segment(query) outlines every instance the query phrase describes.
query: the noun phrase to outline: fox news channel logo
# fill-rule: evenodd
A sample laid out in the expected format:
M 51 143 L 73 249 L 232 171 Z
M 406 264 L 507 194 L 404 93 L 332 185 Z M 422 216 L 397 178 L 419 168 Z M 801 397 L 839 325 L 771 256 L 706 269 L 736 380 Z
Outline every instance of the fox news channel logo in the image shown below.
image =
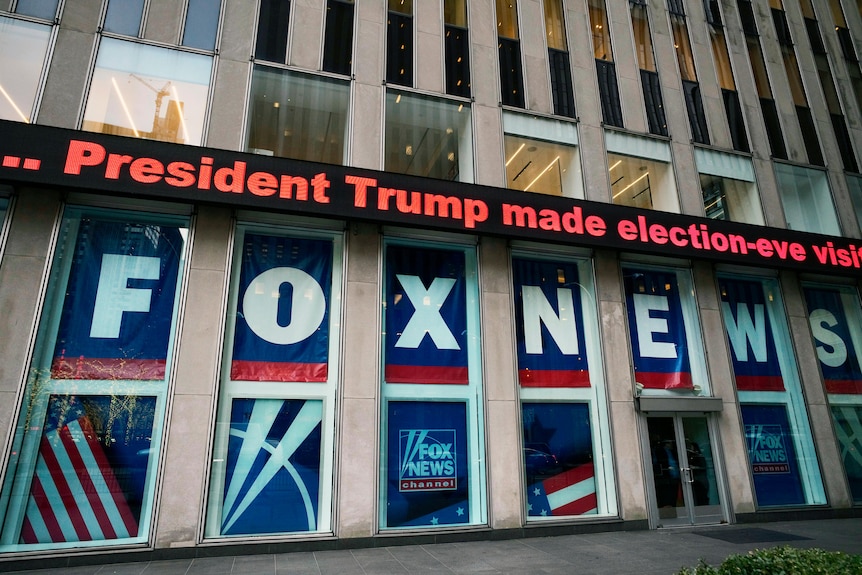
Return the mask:
M 752 472 L 760 474 L 790 473 L 790 469 L 783 430 L 781 425 L 768 424 L 746 425 L 746 433 L 749 445 L 749 454 L 752 466 Z
M 418 491 L 444 491 L 457 489 L 457 464 L 455 458 L 455 443 L 456 435 L 454 429 L 427 429 L 415 430 L 401 429 L 399 440 L 399 491 L 405 492 Z

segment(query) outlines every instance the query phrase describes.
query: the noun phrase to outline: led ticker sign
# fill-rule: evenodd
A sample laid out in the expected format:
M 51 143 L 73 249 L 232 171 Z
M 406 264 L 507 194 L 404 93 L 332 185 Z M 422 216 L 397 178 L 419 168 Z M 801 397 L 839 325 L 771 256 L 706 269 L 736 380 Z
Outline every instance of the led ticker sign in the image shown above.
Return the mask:
M 354 168 L 31 125 L 0 120 L 0 181 L 67 187 L 118 195 L 221 204 L 299 214 L 510 237 L 672 256 L 858 276 L 862 267 L 862 241 L 573 199 Z

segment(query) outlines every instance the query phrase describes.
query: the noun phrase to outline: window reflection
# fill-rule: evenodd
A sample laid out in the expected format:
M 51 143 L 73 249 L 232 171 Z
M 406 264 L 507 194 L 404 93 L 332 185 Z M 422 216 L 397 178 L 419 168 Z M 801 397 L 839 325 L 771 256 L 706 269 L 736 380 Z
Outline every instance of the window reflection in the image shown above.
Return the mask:
M 31 123 L 31 116 L 47 52 L 51 31 L 49 26 L 2 17 L 0 17 L 0 119 Z
M 256 65 L 253 76 L 251 95 L 247 149 L 260 154 L 340 164 L 345 162 L 347 119 L 349 96 L 349 85 L 345 81 L 295 73 Z
M 825 171 L 784 164 L 775 164 L 775 169 L 779 193 L 781 197 L 788 229 L 833 235 L 840 235 L 841 231 Z
M 507 187 L 511 189 L 570 197 L 583 197 L 580 183 L 577 147 L 506 134 L 505 140 Z
M 100 46 L 83 122 L 83 130 L 147 139 L 197 145 L 202 144 L 204 123 L 212 63 L 212 57 L 133 43 L 104 37 Z
M 668 163 L 655 161 L 644 158 L 613 154 L 608 154 L 608 167 L 611 185 L 613 203 L 635 207 L 668 211 L 679 211 L 672 171 Z

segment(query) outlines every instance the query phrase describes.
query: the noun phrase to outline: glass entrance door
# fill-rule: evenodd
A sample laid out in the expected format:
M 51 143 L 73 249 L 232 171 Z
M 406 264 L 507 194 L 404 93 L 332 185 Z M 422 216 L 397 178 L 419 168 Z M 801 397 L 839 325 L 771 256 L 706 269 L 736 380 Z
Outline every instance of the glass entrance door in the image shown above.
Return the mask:
M 647 425 L 649 434 L 655 509 L 658 527 L 663 527 L 721 522 L 724 518 L 720 501 L 708 421 L 706 416 L 700 415 L 647 416 Z

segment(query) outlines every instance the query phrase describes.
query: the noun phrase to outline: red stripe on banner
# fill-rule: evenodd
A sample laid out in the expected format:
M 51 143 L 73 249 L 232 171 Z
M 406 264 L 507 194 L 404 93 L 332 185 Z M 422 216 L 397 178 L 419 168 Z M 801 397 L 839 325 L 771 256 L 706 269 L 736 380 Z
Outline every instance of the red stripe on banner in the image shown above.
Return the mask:
M 31 487 L 31 495 L 35 502 L 50 537 L 50 542 L 65 542 L 65 537 L 40 481 L 38 477 L 34 475 Z M 37 536 L 33 543 L 40 542 Z
M 28 544 L 33 544 L 38 543 L 37 536 L 27 516 L 25 515 L 22 525 L 20 540 L 21 543 Z
M 737 391 L 784 391 L 785 387 L 781 376 L 752 376 L 738 375 L 736 378 Z
M 77 358 L 55 357 L 51 367 L 51 377 L 55 379 L 127 380 L 164 380 L 166 372 L 166 361 L 162 359 L 141 359 L 89 358 L 81 357 Z
M 567 504 L 554 509 L 552 510 L 553 515 L 581 515 L 597 508 L 597 497 L 595 493 L 591 493 L 591 494 Z
M 323 363 L 275 362 L 251 361 L 234 360 L 231 364 L 231 379 L 237 381 L 265 381 L 288 382 L 326 382 L 328 377 L 328 365 Z
M 856 380 L 826 380 L 825 385 L 828 393 L 841 394 L 862 394 L 862 381 Z
M 47 436 L 42 436 L 42 442 L 40 450 L 40 454 L 43 458 L 53 480 L 54 485 L 59 494 L 65 510 L 71 522 L 79 541 L 87 541 L 91 540 L 91 536 L 87 528 L 70 487 L 64 476 L 59 462 L 53 450 L 54 448 Z
M 542 482 L 547 494 L 551 494 L 580 482 L 594 477 L 594 467 L 592 463 L 588 463 L 552 477 Z
M 465 385 L 469 383 L 467 367 L 410 366 L 396 365 L 387 365 L 385 369 L 385 379 L 387 383 L 445 384 L 461 384 Z
M 68 427 L 66 425 L 59 433 L 67 454 L 82 486 L 83 491 L 101 528 L 103 539 L 113 539 L 117 537 L 101 499 L 89 473 Z
M 585 370 L 539 370 L 521 369 L 519 372 L 519 382 L 522 387 L 559 388 L 567 387 L 580 388 L 590 388 L 589 372 Z
M 636 372 L 635 375 L 636 382 L 641 384 L 648 389 L 692 389 L 693 385 L 690 373 L 680 372 L 671 373 L 649 372 Z
M 132 537 L 136 536 L 138 531 L 138 525 L 126 501 L 112 468 L 98 442 L 97 436 L 90 423 L 85 417 L 78 420 L 88 445 L 111 495 L 126 527 L 127 533 Z

